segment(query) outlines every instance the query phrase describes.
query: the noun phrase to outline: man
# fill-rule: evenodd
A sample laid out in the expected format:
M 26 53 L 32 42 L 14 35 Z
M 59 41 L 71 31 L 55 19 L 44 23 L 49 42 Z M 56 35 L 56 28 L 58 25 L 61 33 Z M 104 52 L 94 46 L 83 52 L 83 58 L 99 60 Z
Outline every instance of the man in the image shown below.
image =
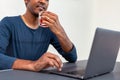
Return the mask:
M 45 68 L 52 67 L 56 67 L 60 72 L 62 67 L 62 62 L 58 56 L 50 52 L 46 52 L 48 48 L 49 44 L 52 44 L 63 57 L 70 62 L 75 62 L 77 58 L 75 46 L 72 43 L 67 36 L 58 19 L 58 16 L 52 12 L 46 11 L 49 4 L 49 0 L 24 0 L 26 6 L 26 10 L 25 14 L 19 16 L 9 17 L 5 17 L 5 18 L 1 20 L 0 25 L 0 69 L 11 69 L 9 68 L 15 69 L 28 70 L 35 71 L 39 71 Z M 40 12 L 44 12 L 41 15 L 42 20 L 42 24 L 46 25 L 44 26 L 40 26 L 39 23 L 39 14 Z

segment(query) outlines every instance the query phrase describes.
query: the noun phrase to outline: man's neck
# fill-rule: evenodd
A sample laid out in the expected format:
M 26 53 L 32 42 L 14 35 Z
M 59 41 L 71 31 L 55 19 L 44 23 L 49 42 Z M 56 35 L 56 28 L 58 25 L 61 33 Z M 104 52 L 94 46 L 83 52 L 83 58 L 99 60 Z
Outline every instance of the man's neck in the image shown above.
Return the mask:
M 39 24 L 38 19 L 39 18 L 29 13 L 24 13 L 26 14 L 22 15 L 22 18 L 24 22 L 28 27 L 33 29 L 37 29 Z

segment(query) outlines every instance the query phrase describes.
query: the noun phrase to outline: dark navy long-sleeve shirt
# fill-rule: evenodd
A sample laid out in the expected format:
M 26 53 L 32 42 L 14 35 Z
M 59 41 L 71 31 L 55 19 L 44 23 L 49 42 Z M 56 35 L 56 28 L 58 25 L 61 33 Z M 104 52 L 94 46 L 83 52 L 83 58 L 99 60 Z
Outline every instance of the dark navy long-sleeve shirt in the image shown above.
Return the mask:
M 13 66 L 12 65 L 17 58 L 19 59 L 32 60 L 36 60 L 40 58 L 47 50 L 50 44 L 52 44 L 56 49 L 64 58 L 70 62 L 75 62 L 77 58 L 77 56 L 75 46 L 73 48 L 69 53 L 65 53 L 62 49 L 59 43 L 57 38 L 52 32 L 49 28 L 44 28 L 40 27 L 36 29 L 32 29 L 26 26 L 26 25 L 23 21 L 20 16 L 15 16 L 13 17 L 6 17 L 1 20 L 0 25 L 0 69 L 9 69 Z

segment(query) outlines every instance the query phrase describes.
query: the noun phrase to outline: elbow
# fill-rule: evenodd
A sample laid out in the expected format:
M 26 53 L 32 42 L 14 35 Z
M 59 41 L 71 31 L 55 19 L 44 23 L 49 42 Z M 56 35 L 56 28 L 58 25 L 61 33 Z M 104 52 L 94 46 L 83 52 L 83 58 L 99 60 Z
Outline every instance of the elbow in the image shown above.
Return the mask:
M 74 57 L 69 60 L 67 60 L 71 63 L 75 63 L 77 61 L 77 57 L 78 56 Z
M 77 56 L 73 56 L 75 57 L 69 58 L 66 60 L 70 63 L 75 63 L 77 60 Z

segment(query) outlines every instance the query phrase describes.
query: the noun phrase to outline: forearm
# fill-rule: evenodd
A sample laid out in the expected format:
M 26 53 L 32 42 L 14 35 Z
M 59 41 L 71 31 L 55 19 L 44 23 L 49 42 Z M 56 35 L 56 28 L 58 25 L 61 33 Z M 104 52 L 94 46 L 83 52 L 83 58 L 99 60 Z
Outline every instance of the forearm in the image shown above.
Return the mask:
M 59 21 L 59 20 L 58 16 L 54 13 L 48 11 L 44 11 L 46 12 L 42 13 L 42 21 L 43 19 L 42 23 L 46 25 L 46 26 L 50 28 L 50 29 L 57 37 L 61 46 L 64 51 L 64 52 L 68 52 L 72 50 L 73 46 L 72 42 L 70 41 L 64 30 Z
M 55 67 L 59 70 L 61 70 L 62 64 L 62 63 L 59 57 L 55 55 L 50 53 L 51 52 L 48 52 L 46 53 L 41 57 L 37 60 L 35 61 L 26 60 L 18 59 L 15 61 L 12 67 L 14 69 L 26 70 L 35 71 L 39 71 L 45 68 L 52 67 L 54 66 Z
M 64 30 L 65 29 L 61 29 L 61 30 L 62 31 L 58 32 L 55 33 L 57 37 L 62 48 L 65 52 L 70 52 L 72 50 L 73 46 L 72 42 L 70 40 L 66 34 Z
M 33 62 L 34 61 L 20 59 L 16 59 L 13 64 L 12 69 L 27 70 L 34 71 Z

